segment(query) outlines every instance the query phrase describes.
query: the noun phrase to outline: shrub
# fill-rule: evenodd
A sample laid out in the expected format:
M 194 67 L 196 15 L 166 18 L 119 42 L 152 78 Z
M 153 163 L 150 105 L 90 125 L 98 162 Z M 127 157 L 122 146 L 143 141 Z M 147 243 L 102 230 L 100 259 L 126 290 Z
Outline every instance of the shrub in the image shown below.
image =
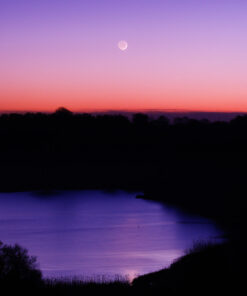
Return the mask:
M 4 244 L 0 241 L 0 285 L 14 286 L 16 287 L 20 285 L 24 285 L 33 286 L 40 284 L 42 280 L 42 276 L 41 272 L 38 268 L 36 257 L 30 256 L 28 255 L 28 251 L 20 246 L 16 244 L 12 246 Z

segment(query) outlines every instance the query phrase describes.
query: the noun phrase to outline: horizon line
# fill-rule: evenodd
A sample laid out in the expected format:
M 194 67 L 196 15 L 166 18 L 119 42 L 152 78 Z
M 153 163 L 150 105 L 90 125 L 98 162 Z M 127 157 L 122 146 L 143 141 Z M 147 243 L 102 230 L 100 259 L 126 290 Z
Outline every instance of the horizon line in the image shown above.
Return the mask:
M 154 113 L 204 113 L 213 114 L 217 113 L 222 114 L 234 114 L 238 113 L 243 114 L 247 114 L 247 111 L 231 110 L 233 111 L 223 110 L 201 110 L 179 109 L 162 109 L 154 108 L 126 109 L 115 109 L 95 108 L 91 108 L 75 110 L 70 109 L 65 106 L 60 106 L 53 110 L 41 110 L 43 109 L 37 110 L 27 110 L 29 109 L 21 110 L 0 110 L 0 114 L 9 113 L 48 113 L 48 114 L 56 112 L 56 110 L 62 107 L 63 108 L 67 109 L 73 113 L 108 113 L 112 112 L 117 113 L 117 112 L 122 113 L 149 113 L 147 112 Z

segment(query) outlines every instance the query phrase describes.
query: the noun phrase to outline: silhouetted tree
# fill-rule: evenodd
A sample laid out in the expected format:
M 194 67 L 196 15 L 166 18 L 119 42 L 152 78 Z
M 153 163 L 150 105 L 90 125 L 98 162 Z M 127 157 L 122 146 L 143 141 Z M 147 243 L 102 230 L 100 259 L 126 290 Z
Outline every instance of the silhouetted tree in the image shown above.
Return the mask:
M 152 122 L 154 126 L 159 127 L 161 128 L 166 127 L 169 125 L 169 119 L 166 117 L 162 115 L 160 116 L 159 117 L 159 118 L 155 120 L 152 121 L 154 122 Z
M 40 284 L 42 279 L 42 275 L 40 271 L 37 266 L 36 257 L 30 256 L 28 255 L 28 251 L 20 246 L 16 244 L 14 246 L 3 244 L 0 240 L 0 286 L 7 285 L 12 285 L 21 286 L 25 285 L 32 286 Z
M 69 116 L 74 115 L 72 114 L 74 113 L 69 110 L 63 107 L 59 107 L 55 112 L 55 115 L 64 116 Z
M 149 120 L 149 119 L 148 115 L 141 113 L 137 113 L 133 115 L 133 123 L 136 125 L 140 126 L 144 126 L 148 124 Z

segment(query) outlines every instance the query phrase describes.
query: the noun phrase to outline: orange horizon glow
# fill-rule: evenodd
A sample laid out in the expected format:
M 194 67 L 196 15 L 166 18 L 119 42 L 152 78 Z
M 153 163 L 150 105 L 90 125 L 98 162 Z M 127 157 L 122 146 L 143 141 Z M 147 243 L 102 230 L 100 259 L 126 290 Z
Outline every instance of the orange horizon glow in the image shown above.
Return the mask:
M 49 108 L 45 109 L 37 108 L 29 109 L 31 108 L 25 108 L 2 109 L 0 110 L 0 114 L 3 113 L 52 113 L 56 111 L 58 109 L 62 107 L 65 108 L 74 113 L 98 113 L 96 112 L 102 113 L 107 112 L 140 113 L 145 113 L 152 112 L 163 113 L 161 112 L 168 113 L 230 113 L 247 113 L 247 108 L 246 110 L 240 109 L 184 109 L 169 109 L 163 108 L 157 109 L 149 108 L 143 109 L 145 108 L 135 108 L 131 109 L 117 108 L 119 109 L 108 107 L 110 108 L 71 108 L 65 105 L 59 105 L 53 108 Z
M 8 92 L 5 97 L 5 101 L 0 101 L 0 112 L 53 112 L 60 107 L 64 107 L 74 112 L 92 112 L 115 111 L 138 112 L 154 111 L 173 112 L 211 112 L 238 113 L 247 112 L 247 99 L 243 99 L 234 104 L 232 102 L 231 97 L 226 98 L 224 97 L 216 99 L 216 98 L 212 96 L 208 99 L 204 98 L 200 100 L 196 98 L 186 98 L 180 99 L 175 97 L 171 99 L 172 95 L 166 97 L 169 99 L 165 99 L 165 96 L 160 98 L 156 97 L 156 100 L 153 100 L 151 95 L 140 95 L 136 97 L 130 95 L 125 97 L 118 94 L 112 97 L 108 96 L 91 95 L 80 97 L 80 93 L 76 96 L 70 96 L 65 94 L 61 95 L 61 98 L 56 98 L 55 95 L 47 98 L 41 94 L 34 96 L 32 94 L 15 97 L 10 97 Z

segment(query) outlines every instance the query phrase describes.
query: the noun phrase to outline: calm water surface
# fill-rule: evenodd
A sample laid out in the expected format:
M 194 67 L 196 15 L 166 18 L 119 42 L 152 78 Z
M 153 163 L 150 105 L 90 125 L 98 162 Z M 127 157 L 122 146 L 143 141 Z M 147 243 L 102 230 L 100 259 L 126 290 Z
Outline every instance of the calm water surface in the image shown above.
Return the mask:
M 6 243 L 17 243 L 27 248 L 31 255 L 36 255 L 44 276 L 50 277 L 71 276 L 88 276 L 103 275 L 112 276 L 116 274 L 127 275 L 131 278 L 137 275 L 155 271 L 167 266 L 175 259 L 183 254 L 185 249 L 190 247 L 197 240 L 215 240 L 220 235 L 220 231 L 208 220 L 188 215 L 158 203 L 134 198 L 136 194 L 123 192 L 107 193 L 96 191 L 69 191 L 58 193 L 54 195 L 43 195 L 35 193 L 0 193 L 0 240 Z

